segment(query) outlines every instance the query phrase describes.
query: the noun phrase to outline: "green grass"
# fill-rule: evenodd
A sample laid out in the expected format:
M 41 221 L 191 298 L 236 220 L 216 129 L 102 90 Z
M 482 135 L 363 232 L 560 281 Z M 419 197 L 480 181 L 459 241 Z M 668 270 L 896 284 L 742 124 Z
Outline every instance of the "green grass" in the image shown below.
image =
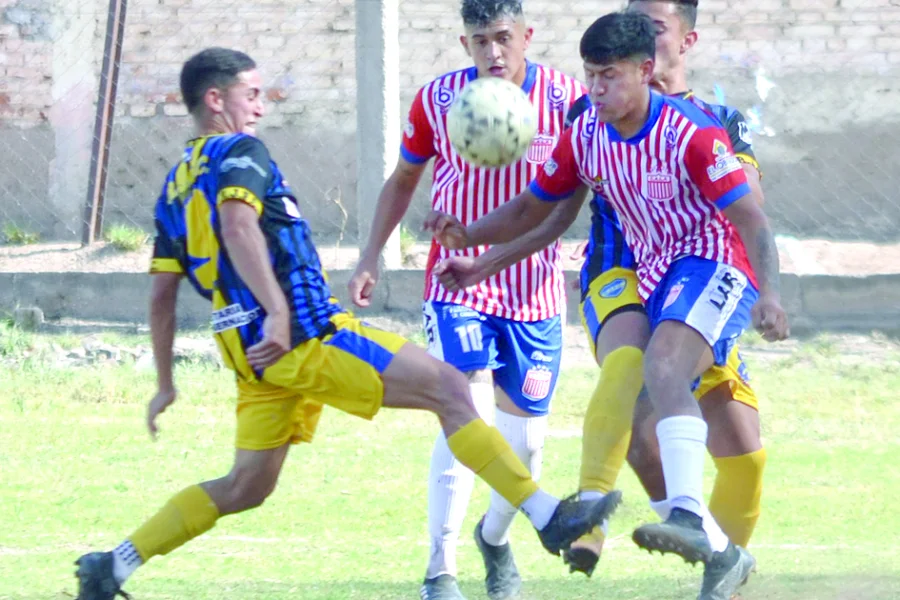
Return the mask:
M 121 224 L 116 224 L 105 229 L 104 238 L 114 249 L 124 252 L 130 252 L 138 250 L 145 246 L 149 239 L 149 235 L 140 228 L 133 226 Z
M 6 222 L 3 227 L 3 235 L 4 243 L 11 245 L 29 245 L 37 243 L 40 239 L 39 233 L 29 231 L 12 222 Z
M 71 598 L 75 590 L 71 561 L 86 550 L 111 548 L 177 491 L 191 483 L 223 474 L 231 464 L 233 432 L 233 386 L 229 373 L 200 365 L 178 371 L 181 398 L 163 417 L 161 440 L 151 443 L 143 424 L 145 404 L 154 390 L 154 374 L 131 367 L 58 369 L 31 358 L 0 374 L 0 598 L 22 600 Z M 276 493 L 260 510 L 221 520 L 213 531 L 168 556 L 152 560 L 126 586 L 136 599 L 248 600 L 415 599 L 428 553 L 426 530 L 426 474 L 437 423 L 426 414 L 385 411 L 371 424 L 328 409 L 313 444 L 293 449 Z M 744 599 L 886 600 L 900 597 L 900 514 L 894 501 L 900 494 L 900 401 L 900 365 L 895 360 L 851 365 L 825 345 L 808 344 L 792 356 L 752 362 L 761 399 L 765 441 L 769 452 L 763 514 L 751 546 L 760 568 L 742 594 Z M 653 518 L 633 475 L 628 471 L 619 479 L 626 499 L 615 520 L 601 567 L 591 580 L 568 575 L 560 561 L 545 554 L 523 518 L 514 523 L 513 541 L 527 599 L 673 600 L 696 597 L 701 571 L 672 558 L 640 553 L 628 538 L 633 527 Z M 546 443 L 544 486 L 556 494 L 570 493 L 577 482 L 580 420 L 596 374 L 589 368 L 571 368 L 562 377 Z M 470 600 L 485 598 L 480 560 L 469 534 L 489 499 L 485 486 L 479 485 L 473 498 L 458 556 L 463 591 Z M 42 336 L 31 336 L 30 346 L 48 343 Z

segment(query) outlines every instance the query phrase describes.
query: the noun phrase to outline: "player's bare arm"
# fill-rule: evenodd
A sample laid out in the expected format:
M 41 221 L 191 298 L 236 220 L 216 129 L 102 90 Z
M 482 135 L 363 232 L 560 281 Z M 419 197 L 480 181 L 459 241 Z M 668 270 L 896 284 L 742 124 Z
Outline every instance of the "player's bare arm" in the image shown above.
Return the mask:
M 407 211 L 427 163 L 414 164 L 401 157 L 394 171 L 385 183 L 379 196 L 369 237 L 365 248 L 361 254 L 359 263 L 348 284 L 351 301 L 358 306 L 365 307 L 369 305 L 372 292 L 377 282 L 378 266 L 378 259 L 390 235 L 399 224 Z
M 446 248 L 456 249 L 485 245 L 501 244 L 511 242 L 533 230 L 546 220 L 554 209 L 554 204 L 540 200 L 532 191 L 526 190 L 507 203 L 460 231 L 458 221 L 442 213 L 434 212 L 425 220 L 424 228 L 432 233 L 437 241 Z M 571 200 L 571 196 L 560 201 Z
M 276 279 L 271 263 L 265 238 L 259 226 L 257 210 L 248 204 L 238 201 L 224 201 L 220 208 L 222 239 L 231 260 L 239 275 L 265 310 L 267 315 L 263 327 L 264 339 L 246 350 L 248 362 L 256 369 L 264 369 L 278 361 L 291 347 L 289 312 L 286 298 Z
M 573 194 L 571 201 L 560 203 L 539 226 L 510 242 L 492 246 L 487 252 L 476 257 L 453 257 L 443 261 L 435 267 L 435 273 L 443 285 L 452 291 L 474 285 L 524 259 L 559 239 L 575 220 L 587 196 L 587 186 L 582 186 Z
M 789 334 L 787 316 L 780 304 L 780 271 L 778 250 L 767 217 L 752 194 L 748 194 L 724 209 L 724 213 L 737 230 L 747 250 L 747 254 L 758 280 L 760 297 L 753 310 L 754 323 L 768 341 L 784 340 Z
M 149 316 L 153 350 L 157 373 L 157 392 L 148 407 L 147 424 L 149 432 L 155 438 L 158 432 L 156 417 L 175 401 L 176 393 L 173 376 L 173 346 L 176 328 L 176 310 L 178 290 L 182 274 L 165 272 L 152 275 Z
M 746 163 L 742 163 L 742 167 L 747 179 L 748 184 L 751 189 L 751 195 L 760 207 L 765 205 L 765 197 L 761 185 L 761 176 L 759 171 L 754 165 Z

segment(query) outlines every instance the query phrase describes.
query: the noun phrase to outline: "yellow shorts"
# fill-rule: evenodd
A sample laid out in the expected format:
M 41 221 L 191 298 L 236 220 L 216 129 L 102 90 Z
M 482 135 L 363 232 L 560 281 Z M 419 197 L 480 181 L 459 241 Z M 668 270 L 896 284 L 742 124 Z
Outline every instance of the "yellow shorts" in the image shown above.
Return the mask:
M 638 292 L 638 280 L 634 270 L 619 267 L 615 267 L 600 274 L 590 284 L 588 292 L 580 306 L 583 325 L 591 347 L 592 355 L 596 355 L 596 340 L 605 321 L 612 315 L 625 309 L 643 310 L 643 302 Z
M 643 309 L 643 303 L 638 292 L 638 280 L 634 270 L 619 267 L 615 267 L 602 273 L 592 281 L 585 299 L 581 304 L 582 323 L 590 344 L 592 355 L 596 355 L 596 341 L 604 322 L 612 315 L 625 309 Z M 727 364 L 721 366 L 715 365 L 702 375 L 694 392 L 696 398 L 700 399 L 709 392 L 723 384 L 728 384 L 733 399 L 758 410 L 758 399 L 750 386 L 746 367 L 736 345 L 728 356 Z
M 709 392 L 720 385 L 727 384 L 732 398 L 736 401 L 743 403 L 758 411 L 759 407 L 758 400 L 753 390 L 749 384 L 749 377 L 746 366 L 739 352 L 737 345 L 732 348 L 725 365 L 714 365 L 701 376 L 698 387 L 693 391 L 695 396 L 699 401 Z
M 301 344 L 264 372 L 263 380 L 252 383 L 238 380 L 236 447 L 247 450 L 265 450 L 279 447 L 287 443 L 311 442 L 324 404 L 370 420 L 381 408 L 383 397 L 382 374 L 396 354 L 408 341 L 403 337 L 368 326 L 348 313 L 339 313 L 330 320 L 336 327 L 333 333 Z

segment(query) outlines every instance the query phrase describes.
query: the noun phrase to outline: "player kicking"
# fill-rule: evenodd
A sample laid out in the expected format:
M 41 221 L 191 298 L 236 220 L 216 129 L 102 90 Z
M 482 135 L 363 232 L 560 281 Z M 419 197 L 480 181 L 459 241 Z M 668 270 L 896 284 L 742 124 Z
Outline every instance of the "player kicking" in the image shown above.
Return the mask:
M 628 458 L 650 496 L 652 508 L 664 519 L 669 515 L 653 420 L 645 404 L 634 410 L 641 379 L 641 357 L 649 337 L 646 313 L 637 291 L 634 257 L 625 241 L 613 209 L 599 195 L 592 200 L 593 226 L 586 259 L 581 274 L 582 320 L 603 372 L 585 417 L 580 488 L 585 498 L 612 489 L 628 448 Z M 714 365 L 699 379 L 695 393 L 709 427 L 708 447 L 718 471 L 710 499 L 709 510 L 733 543 L 746 548 L 760 514 L 762 476 L 766 456 L 760 437 L 758 401 L 747 380 L 746 369 L 735 345 L 725 366 Z M 698 39 L 696 28 L 697 0 L 630 0 L 627 10 L 647 14 L 656 25 L 656 58 L 651 85 L 656 91 L 692 100 L 717 116 L 724 126 L 758 203 L 763 202 L 758 163 L 754 155 L 749 128 L 740 112 L 730 107 L 709 105 L 693 96 L 686 82 L 686 56 Z M 598 560 L 604 537 L 600 527 L 567 550 L 564 557 L 572 569 L 591 574 Z M 591 106 L 590 97 L 584 96 L 570 112 L 570 123 Z M 638 419 L 634 424 L 635 436 L 630 441 L 632 412 Z
M 524 57 L 532 36 L 518 0 L 462 0 L 461 11 L 465 32 L 460 41 L 476 65 L 439 77 L 419 90 L 410 111 L 397 167 L 381 192 L 370 237 L 349 285 L 350 296 L 359 306 L 367 306 L 376 281 L 378 258 L 391 232 L 400 223 L 429 160 L 435 158 L 432 207 L 454 215 L 465 224 L 472 223 L 523 191 L 547 159 L 564 130 L 567 111 L 586 90 L 577 80 L 547 67 L 528 62 Z M 540 473 L 547 416 L 558 377 L 562 342 L 561 314 L 566 298 L 557 242 L 468 289 L 450 291 L 431 275 L 436 262 L 457 254 L 433 243 L 425 276 L 424 324 L 431 354 L 467 373 L 477 411 L 487 419 L 495 412 L 496 425 L 536 479 Z M 465 162 L 452 148 L 446 131 L 446 114 L 460 90 L 477 77 L 499 77 L 517 84 L 528 94 L 539 115 L 538 133 L 525 157 L 508 167 L 495 169 L 476 168 Z M 474 475 L 452 455 L 444 435 L 439 435 L 433 452 L 429 477 L 429 530 L 432 548 L 420 596 L 429 600 L 462 599 L 457 583 L 456 546 L 474 482 Z M 516 511 L 500 495 L 492 494 L 489 508 L 475 529 L 475 540 L 485 562 L 487 595 L 494 600 L 517 596 L 521 584 L 508 539 L 510 526 Z M 488 248 L 476 247 L 462 253 L 473 258 Z M 609 510 L 615 509 L 616 494 L 609 499 Z
M 610 491 L 627 456 L 651 498 L 651 505 L 664 520 L 668 513 L 653 419 L 649 418 L 646 397 L 634 411 L 642 380 L 642 355 L 649 337 L 649 327 L 642 301 L 638 295 L 634 256 L 628 247 L 612 207 L 596 194 L 591 204 L 593 216 L 590 243 L 581 275 L 582 320 L 602 373 L 585 417 L 580 490 L 586 499 Z M 715 365 L 701 377 L 695 392 L 710 430 L 708 446 L 718 470 L 710 501 L 710 511 L 733 543 L 746 547 L 759 516 L 765 452 L 760 441 L 757 398 L 746 380 L 746 370 L 735 346 L 725 366 Z M 627 9 L 649 15 L 656 26 L 656 58 L 651 86 L 658 91 L 692 99 L 714 113 L 725 126 L 738 159 L 742 163 L 755 197 L 762 202 L 758 168 L 746 124 L 740 112 L 728 107 L 706 105 L 687 92 L 685 56 L 696 42 L 696 0 L 632 0 Z M 569 224 L 551 216 L 538 230 L 511 243 L 497 246 L 477 258 L 475 269 L 456 281 L 457 272 L 444 277 L 447 288 L 467 287 L 487 272 L 483 265 L 501 267 L 561 236 Z M 601 527 L 574 544 L 563 556 L 572 569 L 591 574 L 596 566 L 605 537 Z M 569 114 L 569 123 L 592 105 L 587 95 L 577 101 Z M 632 413 L 638 418 L 634 425 L 636 436 L 631 437 Z M 716 575 L 712 568 L 705 576 L 715 581 Z M 561 205 L 553 213 L 570 210 Z M 503 262 L 494 257 L 502 252 Z
M 710 516 L 702 498 L 702 470 L 707 427 L 691 394 L 692 380 L 715 364 L 724 365 L 735 340 L 752 318 L 769 341 L 787 336 L 787 320 L 779 300 L 777 251 L 765 216 L 750 192 L 746 177 L 719 122 L 693 102 L 662 96 L 649 90 L 655 52 L 655 25 L 644 14 L 611 14 L 596 21 L 582 37 L 581 50 L 593 107 L 575 121 L 528 192 L 468 228 L 457 227 L 447 216 L 433 216 L 428 223 L 442 242 L 452 246 L 507 242 L 532 230 L 553 211 L 552 202 L 568 199 L 584 184 L 605 197 L 619 215 L 625 238 L 635 252 L 640 297 L 646 305 L 651 337 L 643 361 L 644 379 L 653 407 L 660 416 L 657 432 L 670 512 L 665 522 L 636 529 L 634 539 L 641 547 L 679 554 L 690 561 L 702 560 L 718 574 L 718 581 L 705 581 L 704 597 L 728 598 L 753 567 L 752 556 L 732 544 Z M 464 272 L 472 268 L 471 263 L 454 258 L 438 270 Z
M 305 220 L 301 217 L 294 197 L 254 129 L 264 113 L 261 78 L 250 56 L 231 50 L 211 47 L 186 61 L 181 74 L 182 97 L 200 129 L 168 176 L 156 206 L 157 233 L 152 264 L 151 330 L 158 375 L 158 392 L 148 406 L 147 425 L 152 435 L 157 435 L 157 417 L 176 400 L 172 369 L 176 298 L 180 280 L 186 276 L 200 294 L 212 301 L 212 329 L 227 366 L 236 372 L 238 392 L 235 463 L 227 476 L 185 488 L 113 551 L 89 553 L 78 559 L 79 600 L 113 600 L 128 576 L 156 555 L 164 555 L 210 529 L 220 517 L 258 507 L 273 491 L 290 444 L 311 441 L 324 403 L 370 420 L 381 407 L 430 410 L 436 415 L 456 457 L 529 517 L 546 549 L 556 555 L 604 517 L 605 504 L 571 499 L 560 501 L 541 490 L 500 433 L 477 417 L 464 375 L 396 335 L 369 327 L 345 312 L 331 295 Z

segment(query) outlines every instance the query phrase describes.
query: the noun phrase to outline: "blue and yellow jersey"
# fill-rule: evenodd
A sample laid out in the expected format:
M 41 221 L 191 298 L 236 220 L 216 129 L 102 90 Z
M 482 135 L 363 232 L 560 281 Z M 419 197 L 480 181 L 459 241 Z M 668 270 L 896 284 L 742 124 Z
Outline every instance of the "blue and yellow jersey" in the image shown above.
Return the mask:
M 259 224 L 267 243 L 272 266 L 291 309 L 291 334 L 293 347 L 333 331 L 330 317 L 343 310 L 332 296 L 306 221 L 301 217 L 295 198 L 263 143 L 254 137 L 243 134 L 224 134 L 198 138 L 190 141 L 180 162 L 169 172 L 155 209 L 156 236 L 150 273 L 177 273 L 186 276 L 198 292 L 212 302 L 212 327 L 226 363 L 242 380 L 253 381 L 259 378 L 246 361 L 245 350 L 261 340 L 265 312 L 238 274 L 223 249 L 218 212 L 222 201 L 242 201 L 253 207 L 259 216 Z

